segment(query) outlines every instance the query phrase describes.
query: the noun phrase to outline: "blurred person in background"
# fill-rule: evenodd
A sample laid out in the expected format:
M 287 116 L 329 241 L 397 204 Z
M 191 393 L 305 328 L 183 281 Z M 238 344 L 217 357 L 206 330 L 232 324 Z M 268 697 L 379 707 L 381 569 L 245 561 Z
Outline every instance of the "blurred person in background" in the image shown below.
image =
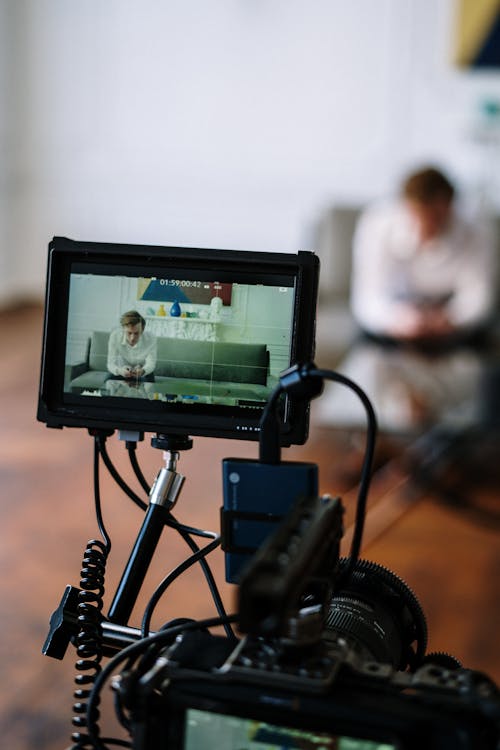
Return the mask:
M 430 165 L 404 177 L 399 194 L 395 199 L 374 203 L 362 213 L 354 233 L 351 287 L 351 310 L 360 329 L 360 336 L 338 369 L 361 385 L 373 401 L 382 430 L 411 432 L 447 419 L 474 422 L 484 352 L 488 349 L 488 337 L 495 307 L 497 282 L 494 235 L 487 217 L 470 220 L 459 207 L 455 187 L 445 173 Z M 333 392 L 322 410 L 321 420 L 362 424 L 362 415 L 356 408 L 346 407 Z
M 421 345 L 434 345 L 441 350 L 443 346 L 473 340 L 489 326 L 496 293 L 492 235 L 485 221 L 470 222 L 458 209 L 455 198 L 455 188 L 447 176 L 434 167 L 428 167 L 411 174 L 404 179 L 399 196 L 396 200 L 371 206 L 361 216 L 354 237 L 351 305 L 353 313 L 363 331 L 383 340 Z

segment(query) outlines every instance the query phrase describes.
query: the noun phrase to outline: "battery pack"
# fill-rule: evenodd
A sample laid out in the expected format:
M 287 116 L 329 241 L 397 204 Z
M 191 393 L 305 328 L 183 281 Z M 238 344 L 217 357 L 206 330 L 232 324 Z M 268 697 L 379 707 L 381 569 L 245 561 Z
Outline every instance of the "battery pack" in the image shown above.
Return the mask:
M 283 518 L 298 499 L 302 497 L 314 497 L 318 495 L 318 468 L 316 464 L 303 462 L 284 462 L 277 464 L 269 464 L 250 459 L 227 458 L 222 461 L 223 479 L 223 506 L 221 510 L 221 523 L 222 547 L 225 553 L 225 573 L 226 581 L 238 584 L 244 566 L 249 562 L 255 552 L 270 534 L 274 532 Z

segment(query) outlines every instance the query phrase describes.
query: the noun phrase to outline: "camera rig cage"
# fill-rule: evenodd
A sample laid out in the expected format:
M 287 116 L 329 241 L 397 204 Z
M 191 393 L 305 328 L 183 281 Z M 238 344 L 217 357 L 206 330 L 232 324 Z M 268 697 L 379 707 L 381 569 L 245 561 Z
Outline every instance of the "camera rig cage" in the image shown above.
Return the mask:
M 294 254 L 85 242 L 55 236 L 49 245 L 41 374 L 37 417 L 51 427 L 79 427 L 258 440 L 261 413 L 281 371 L 296 363 L 313 359 L 314 333 L 319 264 L 315 253 L 302 251 Z M 107 343 L 110 332 L 119 326 L 120 316 L 134 308 L 145 320 L 145 332 L 158 338 L 158 360 L 150 381 L 119 382 L 107 370 Z M 302 444 L 307 436 L 308 402 L 284 398 L 281 407 L 281 445 Z
M 200 750 L 210 745 L 234 750 L 241 747 L 334 748 L 341 750 L 415 750 L 423 745 L 433 750 L 493 750 L 499 746 L 500 692 L 487 676 L 467 670 L 447 654 L 426 654 L 427 626 L 419 601 L 403 581 L 386 569 L 359 558 L 376 432 L 376 419 L 369 399 L 357 385 L 338 373 L 298 362 L 282 372 L 248 431 L 235 431 L 223 410 L 210 409 L 217 426 L 192 426 L 199 413 L 183 411 L 182 404 L 153 416 L 142 404 L 129 416 L 123 404 L 109 400 L 102 406 L 80 393 L 83 401 L 66 399 L 64 372 L 70 319 L 71 274 L 81 272 L 82 253 L 89 263 L 83 276 L 94 274 L 95 249 L 65 240 L 54 240 L 50 262 L 39 417 L 50 426 L 86 426 L 94 438 L 94 479 L 96 516 L 102 539 L 91 539 L 85 549 L 79 587 L 68 586 L 54 615 L 42 653 L 61 659 L 72 641 L 78 654 L 74 712 L 73 750 L 102 750 L 117 745 L 142 750 Z M 280 449 L 291 437 L 304 439 L 310 400 L 320 395 L 325 378 L 353 389 L 366 408 L 368 428 L 350 556 L 339 557 L 343 511 L 340 498 L 319 497 L 316 465 L 282 461 Z M 222 535 L 185 526 L 171 514 L 185 478 L 175 471 L 180 451 L 192 447 L 188 432 L 259 440 L 259 460 L 227 459 L 223 462 L 224 503 L 221 509 Z M 103 614 L 105 570 L 111 543 L 102 518 L 98 466 L 101 458 L 126 495 L 147 512 L 107 615 Z M 172 582 L 194 563 L 200 563 L 211 590 L 218 616 L 200 622 L 177 618 L 154 632 L 150 628 L 153 611 Z M 127 624 L 160 535 L 166 526 L 181 534 L 193 553 L 160 583 L 146 607 L 140 629 Z M 307 346 L 290 342 L 291 356 L 312 350 L 314 314 L 300 315 L 308 293 L 316 294 L 317 263 L 308 255 L 286 267 L 295 268 L 300 310 L 294 309 L 292 331 L 305 330 Z M 149 498 L 149 505 L 119 476 L 106 451 L 106 441 L 117 427 L 124 429 L 133 472 Z M 221 545 L 225 551 L 227 580 L 239 583 L 237 613 L 227 616 L 205 557 Z M 165 463 L 151 488 L 142 474 L 134 451 L 143 431 L 160 428 L 151 445 L 164 451 Z M 99 708 L 102 692 L 109 680 L 116 694 L 116 714 L 130 740 L 100 736 Z M 201 277 L 199 251 L 193 251 L 197 276 L 187 274 L 186 256 L 178 267 L 180 251 L 174 251 L 168 267 L 182 268 L 177 277 L 190 280 Z M 108 277 L 109 267 L 98 264 L 98 276 Z M 223 626 L 226 635 L 211 634 L 210 628 Z M 194 537 L 210 540 L 202 549 Z M 118 258 L 118 246 L 112 246 L 111 258 Z M 122 259 L 112 265 L 123 273 Z M 139 279 L 137 266 L 128 278 Z M 95 247 L 100 259 L 104 246 Z

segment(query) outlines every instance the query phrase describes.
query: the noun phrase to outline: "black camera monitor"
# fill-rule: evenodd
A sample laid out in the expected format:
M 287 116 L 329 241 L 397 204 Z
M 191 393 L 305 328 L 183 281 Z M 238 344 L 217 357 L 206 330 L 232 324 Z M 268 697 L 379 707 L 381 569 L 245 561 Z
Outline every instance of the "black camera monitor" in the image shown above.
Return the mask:
M 313 252 L 293 254 L 80 242 L 56 236 L 49 245 L 45 317 L 38 419 L 51 427 L 78 427 L 257 440 L 259 436 L 259 422 L 267 399 L 281 372 L 294 363 L 313 359 L 315 319 L 319 264 Z M 308 404 L 287 398 L 282 407 L 282 446 L 303 443 L 307 437 Z

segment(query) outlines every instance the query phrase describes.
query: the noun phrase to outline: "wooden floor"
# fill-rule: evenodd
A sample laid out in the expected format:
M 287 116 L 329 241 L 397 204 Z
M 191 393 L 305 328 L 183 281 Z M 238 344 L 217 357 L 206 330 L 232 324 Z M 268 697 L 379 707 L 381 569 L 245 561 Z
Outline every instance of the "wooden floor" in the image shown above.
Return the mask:
M 70 723 L 75 655 L 71 647 L 62 663 L 40 655 L 50 617 L 67 583 L 78 585 L 81 556 L 87 540 L 97 534 L 93 511 L 92 476 L 93 441 L 84 430 L 49 430 L 35 419 L 42 321 L 42 311 L 35 306 L 0 315 L 3 344 L 2 375 L 0 381 L 0 492 L 2 576 L 0 662 L 1 666 L 0 731 L 2 746 L 11 750 L 55 750 L 69 746 Z M 384 564 L 404 579 L 419 597 L 429 623 L 429 650 L 447 651 L 460 659 L 465 666 L 486 671 L 500 682 L 500 656 L 498 647 L 500 558 L 497 528 L 478 522 L 454 506 L 447 506 L 409 481 L 407 466 L 398 459 L 399 446 L 385 444 L 378 452 L 362 556 Z M 178 469 L 188 477 L 176 510 L 178 519 L 199 527 L 218 530 L 218 514 L 221 501 L 221 459 L 227 456 L 256 457 L 256 445 L 243 442 L 195 438 L 193 450 L 183 455 Z M 321 492 L 342 493 L 350 522 L 356 493 L 354 487 L 359 437 L 334 429 L 316 428 L 313 423 L 307 446 L 287 450 L 285 458 L 316 461 L 320 469 Z M 107 576 L 107 605 L 115 589 L 141 521 L 141 512 L 126 499 L 103 469 L 102 492 L 105 521 L 113 541 Z M 214 610 L 199 574 L 193 570 L 175 584 L 158 613 L 157 625 L 176 616 L 196 617 L 209 616 Z M 187 551 L 172 532 L 165 531 L 131 624 L 138 624 L 142 607 L 158 581 L 184 557 Z M 161 455 L 145 441 L 138 449 L 139 460 L 148 479 L 152 480 L 161 465 Z M 488 503 L 497 506 L 498 485 L 495 478 L 486 487 L 478 475 L 469 477 L 468 493 L 482 493 Z M 215 552 L 211 562 L 229 612 L 233 610 L 234 587 L 223 584 L 223 554 Z M 109 451 L 119 470 L 134 484 L 125 449 L 114 436 L 109 440 Z

